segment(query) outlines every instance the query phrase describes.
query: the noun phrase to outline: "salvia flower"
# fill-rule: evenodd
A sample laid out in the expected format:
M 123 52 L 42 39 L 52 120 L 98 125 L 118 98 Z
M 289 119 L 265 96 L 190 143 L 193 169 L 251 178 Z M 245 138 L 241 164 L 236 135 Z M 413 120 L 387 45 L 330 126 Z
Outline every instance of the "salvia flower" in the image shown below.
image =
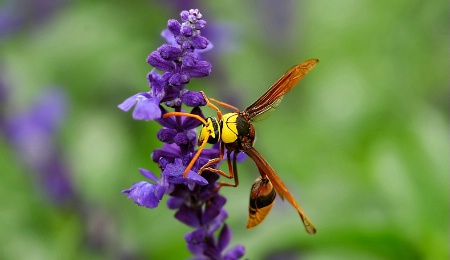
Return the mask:
M 50 1 L 46 0 L 23 0 L 19 1 L 2 1 L 0 5 L 0 42 L 6 39 L 12 35 L 22 30 L 31 29 L 49 20 L 61 11 L 64 6 L 68 1 L 64 0 L 54 0 Z
M 55 136 L 65 116 L 66 104 L 66 98 L 64 93 L 55 88 L 43 92 L 29 110 L 11 115 L 7 118 L 4 114 L 1 120 L 2 132 L 16 152 L 19 159 L 30 169 L 43 192 L 45 192 L 49 200 L 58 204 L 67 205 L 75 199 L 76 193 L 70 176 L 70 172 L 65 159 L 61 154 L 61 147 L 56 143 Z
M 201 59 L 200 53 L 211 48 L 211 43 L 201 35 L 202 29 L 207 25 L 199 10 L 181 11 L 181 22 L 169 19 L 167 29 L 163 31 L 162 36 L 168 41 L 148 55 L 147 62 L 155 68 L 147 75 L 150 88 L 149 92 L 140 92 L 130 97 L 117 107 L 128 112 L 134 105 L 133 118 L 137 120 L 154 120 L 162 126 L 156 137 L 163 143 L 162 147 L 154 150 L 151 157 L 154 162 L 158 164 L 161 171 L 160 177 L 148 170 L 144 169 L 139 170 L 142 175 L 149 180 L 136 183 L 123 192 L 137 204 L 149 208 L 156 208 L 165 194 L 171 196 L 167 201 L 168 208 L 176 210 L 175 218 L 181 222 L 193 228 L 193 231 L 185 235 L 188 250 L 194 255 L 193 259 L 238 259 L 242 257 L 245 250 L 243 246 L 239 245 L 225 251 L 231 239 L 231 231 L 224 222 L 228 215 L 223 207 L 227 200 L 217 192 L 219 174 L 209 171 L 205 171 L 200 175 L 196 172 L 211 159 L 219 157 L 220 152 L 217 146 L 204 150 L 184 178 L 184 171 L 196 153 L 197 135 L 196 128 L 202 123 L 191 117 L 173 117 L 163 118 L 168 108 L 178 112 L 183 112 L 182 105 L 191 107 L 190 113 L 204 118 L 200 106 L 207 105 L 201 93 L 188 90 L 186 86 L 192 77 L 204 77 L 209 75 L 211 71 L 211 64 Z

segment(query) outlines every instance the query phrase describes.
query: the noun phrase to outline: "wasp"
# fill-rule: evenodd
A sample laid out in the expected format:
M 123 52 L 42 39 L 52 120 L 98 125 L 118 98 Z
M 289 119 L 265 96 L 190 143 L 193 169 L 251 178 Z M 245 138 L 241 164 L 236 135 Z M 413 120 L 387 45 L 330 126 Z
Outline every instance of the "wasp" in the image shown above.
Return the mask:
M 254 227 L 263 221 L 272 207 L 277 193 L 282 199 L 286 199 L 297 211 L 308 234 L 316 234 L 316 229 L 303 210 L 270 165 L 253 146 L 255 138 L 255 130 L 252 123 L 260 121 L 268 117 L 281 102 L 284 95 L 288 92 L 318 63 L 318 59 L 310 59 L 291 68 L 254 102 L 242 111 L 232 105 L 207 97 L 204 92 L 201 92 L 208 106 L 217 111 L 217 117 L 209 117 L 205 119 L 200 116 L 182 112 L 169 112 L 163 115 L 164 119 L 170 116 L 181 116 L 194 117 L 204 124 L 199 134 L 198 143 L 199 149 L 184 171 L 184 178 L 197 160 L 206 144 L 214 144 L 220 142 L 220 156 L 210 160 L 199 169 L 198 174 L 206 170 L 217 173 L 229 179 L 234 179 L 234 183 L 220 182 L 218 188 L 225 186 L 238 186 L 239 182 L 236 162 L 237 154 L 242 151 L 248 155 L 256 164 L 260 174 L 253 184 L 250 193 L 249 215 L 247 228 Z M 224 158 L 226 152 L 229 174 L 221 170 L 212 167 Z M 214 103 L 234 111 L 230 113 L 223 114 Z

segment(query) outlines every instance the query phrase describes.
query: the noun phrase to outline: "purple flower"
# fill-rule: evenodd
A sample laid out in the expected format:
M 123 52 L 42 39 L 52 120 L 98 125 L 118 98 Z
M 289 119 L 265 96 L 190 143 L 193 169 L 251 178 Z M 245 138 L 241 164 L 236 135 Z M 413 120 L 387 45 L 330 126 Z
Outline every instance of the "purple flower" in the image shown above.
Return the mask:
M 148 80 L 150 84 L 151 88 L 149 92 L 141 92 L 134 95 L 128 98 L 118 106 L 118 107 L 124 111 L 129 111 L 134 105 L 135 107 L 133 113 L 133 118 L 137 120 L 154 120 L 161 117 L 161 110 L 159 105 L 162 100 L 166 97 L 166 92 L 165 88 L 167 84 L 167 76 L 162 76 L 157 73 L 153 71 L 148 74 Z
M 165 168 L 162 173 L 167 179 L 168 183 L 173 184 L 183 184 L 188 187 L 188 189 L 192 191 L 196 186 L 196 184 L 203 186 L 208 184 L 208 181 L 200 175 L 195 172 L 190 170 L 186 178 L 184 178 L 183 173 L 187 165 L 182 164 L 182 159 L 176 158 L 174 163 L 167 164 Z
M 211 44 L 205 37 L 201 36 L 201 30 L 206 26 L 206 21 L 202 20 L 200 12 L 197 10 L 191 10 L 181 12 L 182 21 L 181 25 L 177 20 L 168 20 L 168 29 L 162 32 L 163 37 L 167 40 L 168 44 L 163 45 L 155 51 L 150 54 L 147 59 L 148 63 L 157 69 L 167 72 L 171 74 L 169 81 L 170 85 L 179 85 L 188 83 L 191 77 L 201 77 L 208 76 L 211 71 L 211 65 L 209 62 L 200 60 L 198 55 L 199 51 L 207 49 Z
M 0 7 L 0 42 L 5 39 L 6 39 L 11 35 L 18 32 L 19 30 L 31 28 L 41 24 L 54 16 L 63 8 L 67 1 L 65 0 L 54 0 L 50 1 L 46 0 L 24 0 L 20 1 L 3 1 Z
M 143 181 L 133 184 L 131 188 L 123 191 L 124 194 L 128 194 L 128 198 L 132 198 L 136 204 L 140 206 L 144 206 L 148 208 L 156 208 L 159 204 L 159 203 L 163 196 L 166 188 L 164 185 L 159 185 L 160 181 L 151 171 L 144 169 L 139 169 L 142 175 L 152 180 L 158 184 L 154 184 Z
M 127 190 L 122 191 L 138 205 L 153 208 L 157 207 L 164 194 L 171 196 L 167 201 L 168 208 L 175 210 L 175 219 L 195 229 L 185 236 L 187 247 L 194 255 L 194 259 L 240 259 L 244 253 L 244 247 L 238 245 L 225 252 L 231 240 L 231 232 L 225 222 L 227 214 L 223 207 L 227 200 L 217 192 L 219 174 L 209 171 L 203 171 L 201 175 L 196 172 L 211 159 L 219 157 L 220 152 L 217 146 L 203 150 L 184 177 L 184 172 L 196 154 L 197 132 L 195 128 L 201 125 L 200 121 L 192 117 L 180 116 L 164 118 L 161 116 L 168 112 L 166 107 L 171 108 L 176 112 L 183 112 L 182 105 L 192 107 L 190 113 L 204 118 L 200 107 L 207 104 L 200 92 L 191 91 L 185 88 L 191 77 L 200 77 L 209 76 L 211 69 L 211 64 L 201 59 L 199 53 L 212 47 L 206 38 L 201 35 L 201 31 L 206 25 L 199 10 L 181 11 L 181 23 L 175 20 L 168 20 L 168 27 L 162 34 L 169 44 L 164 44 L 148 56 L 147 62 L 163 74 L 160 74 L 154 70 L 148 73 L 149 91 L 135 94 L 119 105 L 120 110 L 129 111 L 134 105 L 133 118 L 137 120 L 154 120 L 162 126 L 156 137 L 164 143 L 162 147 L 154 150 L 151 156 L 152 160 L 157 163 L 162 172 L 160 177 L 145 169 L 140 169 L 141 174 L 153 182 L 140 181 L 134 184 Z
M 56 89 L 49 89 L 41 94 L 29 110 L 6 117 L 6 115 L 1 115 L 1 129 L 20 159 L 33 173 L 40 187 L 50 200 L 57 203 L 64 204 L 74 200 L 76 195 L 70 176 L 69 169 L 66 162 L 61 154 L 61 150 L 55 140 L 55 136 L 66 113 L 66 99 L 64 94 Z
M 160 100 L 157 98 L 151 96 L 150 93 L 145 92 L 141 92 L 132 96 L 128 98 L 118 106 L 118 107 L 124 111 L 129 111 L 134 105 L 135 107 L 133 113 L 133 118 L 137 120 L 153 120 L 157 118 L 161 117 L 161 111 L 159 106 Z

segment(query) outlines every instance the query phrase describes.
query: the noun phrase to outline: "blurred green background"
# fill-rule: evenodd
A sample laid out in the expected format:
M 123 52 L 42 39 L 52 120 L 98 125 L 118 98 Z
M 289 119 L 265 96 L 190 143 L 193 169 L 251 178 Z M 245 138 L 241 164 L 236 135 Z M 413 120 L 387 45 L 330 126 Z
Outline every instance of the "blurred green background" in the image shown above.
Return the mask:
M 255 146 L 282 178 L 317 227 L 316 236 L 307 236 L 294 209 L 279 199 L 264 223 L 254 229 L 246 230 L 249 188 L 259 173 L 250 159 L 240 165 L 240 187 L 221 190 L 227 198 L 228 223 L 233 231 L 232 245 L 245 245 L 247 259 L 449 259 L 449 102 L 449 1 L 278 1 L 274 0 L 244 1 L 56 1 L 50 12 L 40 17 L 39 2 L 47 5 L 53 1 L 13 1 L 0 2 L 1 15 L 22 19 L 22 25 L 10 31 L 3 28 L 0 40 L 0 79 L 8 90 L 8 106 L 1 114 L 8 115 L 29 109 L 39 93 L 55 85 L 65 91 L 68 101 L 68 112 L 55 138 L 70 169 L 75 188 L 82 196 L 87 213 L 50 202 L 35 182 L 32 171 L 25 166 L 6 138 L 0 138 L 0 259 L 88 259 L 109 258 L 184 259 L 190 256 L 183 237 L 190 229 L 174 219 L 163 201 L 157 209 L 140 208 L 120 192 L 143 178 L 138 171 L 139 167 L 159 171 L 149 157 L 150 153 L 161 146 L 155 135 L 159 127 L 155 122 L 136 121 L 116 107 L 125 98 L 148 89 L 146 74 L 152 69 L 145 61 L 148 54 L 165 42 L 159 35 L 169 19 L 178 19 L 181 8 L 199 8 L 208 24 L 209 38 L 216 47 L 204 57 L 214 65 L 210 77 L 192 80 L 188 87 L 193 90 L 204 90 L 208 95 L 243 108 L 257 98 L 290 67 L 308 58 L 317 58 L 321 61 L 288 96 L 270 118 L 256 125 L 258 138 Z M 206 108 L 206 115 L 215 114 Z

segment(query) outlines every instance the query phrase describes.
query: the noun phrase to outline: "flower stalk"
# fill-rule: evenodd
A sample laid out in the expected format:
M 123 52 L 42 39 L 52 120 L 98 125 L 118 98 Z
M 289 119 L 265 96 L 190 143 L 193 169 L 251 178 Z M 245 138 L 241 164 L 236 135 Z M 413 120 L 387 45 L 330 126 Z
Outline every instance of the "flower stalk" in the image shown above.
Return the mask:
M 231 231 L 225 223 L 228 214 L 223 207 L 227 199 L 217 192 L 219 174 L 209 171 L 205 171 L 200 175 L 196 172 L 209 160 L 218 157 L 220 152 L 218 147 L 204 149 L 184 179 L 182 174 L 196 153 L 197 135 L 195 128 L 201 125 L 200 121 L 191 117 L 162 117 L 169 109 L 179 113 L 183 110 L 182 106 L 191 107 L 190 113 L 204 118 L 200 107 L 205 106 L 206 102 L 200 92 L 191 91 L 186 88 L 191 78 L 198 78 L 208 76 L 211 71 L 211 64 L 207 61 L 202 60 L 199 54 L 212 48 L 212 44 L 200 34 L 207 24 L 198 9 L 181 12 L 181 23 L 173 19 L 169 20 L 167 28 L 161 34 L 167 42 L 151 53 L 146 60 L 154 69 L 148 75 L 150 90 L 146 92 L 140 92 L 130 97 L 118 106 L 121 110 L 128 111 L 134 106 L 132 117 L 137 120 L 155 121 L 161 125 L 156 137 L 164 143 L 162 147 L 153 151 L 151 158 L 159 167 L 161 171 L 160 177 L 147 169 L 139 169 L 140 173 L 152 182 L 143 181 L 133 184 L 129 189 L 122 191 L 137 204 L 149 208 L 156 208 L 164 195 L 171 196 L 167 201 L 168 208 L 176 210 L 175 218 L 181 222 L 195 229 L 185 235 L 188 250 L 194 255 L 194 259 L 238 259 L 242 257 L 245 251 L 244 247 L 239 245 L 225 251 L 231 239 Z

